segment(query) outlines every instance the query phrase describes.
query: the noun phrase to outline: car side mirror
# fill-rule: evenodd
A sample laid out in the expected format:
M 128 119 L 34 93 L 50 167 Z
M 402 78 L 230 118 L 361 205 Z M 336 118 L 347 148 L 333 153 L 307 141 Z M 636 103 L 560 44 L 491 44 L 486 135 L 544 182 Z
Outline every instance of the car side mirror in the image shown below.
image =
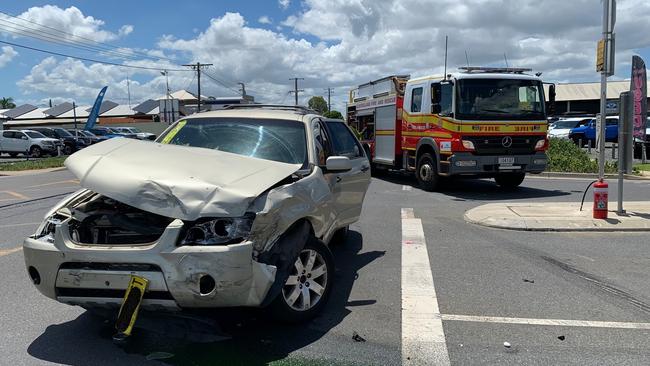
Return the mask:
M 344 156 L 329 156 L 326 161 L 326 168 L 328 172 L 343 172 L 348 171 L 352 169 L 352 164 L 349 158 Z
M 440 114 L 441 112 L 441 105 L 439 104 L 432 104 L 431 107 L 431 114 Z

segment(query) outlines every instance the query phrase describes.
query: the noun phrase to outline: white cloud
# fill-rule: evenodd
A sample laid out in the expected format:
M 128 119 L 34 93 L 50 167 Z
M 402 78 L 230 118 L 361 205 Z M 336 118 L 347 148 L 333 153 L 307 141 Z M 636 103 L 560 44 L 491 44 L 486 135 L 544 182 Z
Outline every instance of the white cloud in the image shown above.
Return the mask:
M 100 42 L 111 41 L 128 34 L 133 30 L 133 26 L 125 25 L 116 33 L 103 29 L 105 22 L 90 16 L 86 16 L 77 8 L 73 6 L 65 9 L 60 8 L 54 5 L 47 5 L 40 7 L 32 7 L 18 16 L 19 19 L 2 14 L 0 14 L 0 19 L 4 20 L 10 27 L 13 32 L 12 36 L 18 36 L 15 32 L 17 28 L 26 29 L 29 33 L 38 32 L 49 37 L 56 37 L 60 39 L 80 41 L 80 37 Z M 6 27 L 2 32 L 8 33 Z M 56 29 L 66 33 L 57 32 Z
M 284 10 L 285 10 L 289 7 L 290 3 L 291 0 L 278 0 L 278 3 L 280 7 Z
M 0 52 L 0 68 L 4 67 L 6 65 L 13 60 L 14 57 L 18 55 L 18 52 L 14 50 L 14 48 L 10 46 L 4 46 L 1 48 L 2 52 L 1 54 Z
M 120 36 L 125 36 L 133 32 L 134 28 L 134 26 L 132 25 L 124 25 L 119 29 L 118 34 Z
M 272 20 L 267 16 L 265 15 L 258 18 L 258 22 L 262 24 L 272 24 Z
M 211 20 L 210 25 L 188 38 L 180 39 L 171 35 L 162 36 L 157 45 L 161 55 L 174 55 L 180 60 L 210 62 L 215 65 L 207 71 L 234 88 L 236 80 L 245 82 L 249 93 L 266 102 L 291 102 L 293 98 L 286 93 L 293 87 L 288 79 L 292 77 L 305 77 L 300 86 L 307 91 L 301 95 L 302 103 L 312 95 L 323 95 L 323 87 L 334 87 L 333 104 L 338 109 L 343 111 L 348 89 L 352 86 L 388 75 L 407 73 L 415 76 L 443 72 L 445 34 L 449 36 L 449 71 L 465 65 L 465 50 L 474 65 L 504 65 L 502 54 L 506 53 L 511 66 L 531 67 L 542 72 L 547 81 L 594 81 L 598 79 L 595 69 L 595 44 L 600 35 L 601 10 L 598 2 L 591 0 L 464 0 L 305 0 L 299 12 L 288 16 L 281 23 L 283 28 L 262 29 L 251 26 L 239 13 L 228 13 Z M 80 67 L 61 62 L 56 65 L 38 65 L 20 84 L 24 92 L 37 93 L 87 93 L 92 99 L 101 83 L 94 65 Z M 637 49 L 650 47 L 650 23 L 637 20 L 650 18 L 650 3 L 646 0 L 619 0 L 616 30 L 618 77 L 629 77 L 629 56 Z M 154 71 L 134 87 L 140 97 L 158 92 L 159 78 Z M 234 94 L 203 77 L 202 92 L 218 96 Z M 120 92 L 125 78 L 117 74 L 106 81 L 118 85 L 112 89 Z M 42 72 L 58 75 L 55 81 L 40 76 Z M 78 71 L 66 73 L 60 67 L 64 64 Z M 289 6 L 289 0 L 279 0 L 279 6 Z M 88 92 L 82 87 L 89 83 Z M 82 83 L 79 91 L 75 83 Z M 110 76 L 113 69 L 106 69 Z

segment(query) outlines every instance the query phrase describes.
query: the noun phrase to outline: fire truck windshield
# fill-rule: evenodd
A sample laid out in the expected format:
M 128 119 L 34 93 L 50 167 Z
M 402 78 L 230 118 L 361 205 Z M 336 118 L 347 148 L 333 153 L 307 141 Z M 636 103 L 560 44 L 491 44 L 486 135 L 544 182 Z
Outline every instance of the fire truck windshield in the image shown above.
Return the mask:
M 457 112 L 456 119 L 482 120 L 537 120 L 545 118 L 544 101 L 541 82 L 534 80 L 502 79 L 460 79 L 457 84 L 458 91 L 456 104 Z

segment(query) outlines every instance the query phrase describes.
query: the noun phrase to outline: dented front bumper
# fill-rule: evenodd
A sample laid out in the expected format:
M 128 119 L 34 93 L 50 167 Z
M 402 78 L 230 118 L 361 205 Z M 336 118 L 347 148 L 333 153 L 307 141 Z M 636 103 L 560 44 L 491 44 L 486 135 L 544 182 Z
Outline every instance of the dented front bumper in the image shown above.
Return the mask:
M 259 306 L 275 280 L 276 267 L 253 261 L 253 243 L 249 241 L 231 245 L 211 246 L 177 246 L 177 239 L 183 225 L 182 220 L 175 220 L 167 226 L 162 236 L 154 243 L 143 245 L 89 245 L 76 243 L 70 238 L 67 219 L 57 226 L 53 240 L 27 238 L 24 242 L 24 254 L 26 266 L 37 289 L 46 296 L 64 303 L 90 308 L 119 306 L 131 275 L 146 277 L 150 282 L 142 304 L 145 309 L 177 310 L 183 308 L 201 308 L 239 306 Z

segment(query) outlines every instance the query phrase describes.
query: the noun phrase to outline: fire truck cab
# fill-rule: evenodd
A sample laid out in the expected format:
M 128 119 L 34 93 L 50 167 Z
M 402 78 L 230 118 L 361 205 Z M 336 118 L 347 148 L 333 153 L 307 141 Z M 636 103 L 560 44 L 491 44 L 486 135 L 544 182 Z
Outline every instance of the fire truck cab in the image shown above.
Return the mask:
M 347 114 L 348 123 L 360 133 L 362 142 L 374 168 L 400 170 L 414 173 L 422 188 L 430 191 L 435 190 L 441 177 L 462 176 L 493 177 L 500 186 L 510 188 L 521 185 L 526 173 L 541 173 L 547 166 L 546 150 L 548 146 L 544 89 L 540 78 L 526 73 L 530 69 L 467 67 L 456 73 L 412 79 L 407 75 L 394 75 L 361 85 L 351 91 Z

